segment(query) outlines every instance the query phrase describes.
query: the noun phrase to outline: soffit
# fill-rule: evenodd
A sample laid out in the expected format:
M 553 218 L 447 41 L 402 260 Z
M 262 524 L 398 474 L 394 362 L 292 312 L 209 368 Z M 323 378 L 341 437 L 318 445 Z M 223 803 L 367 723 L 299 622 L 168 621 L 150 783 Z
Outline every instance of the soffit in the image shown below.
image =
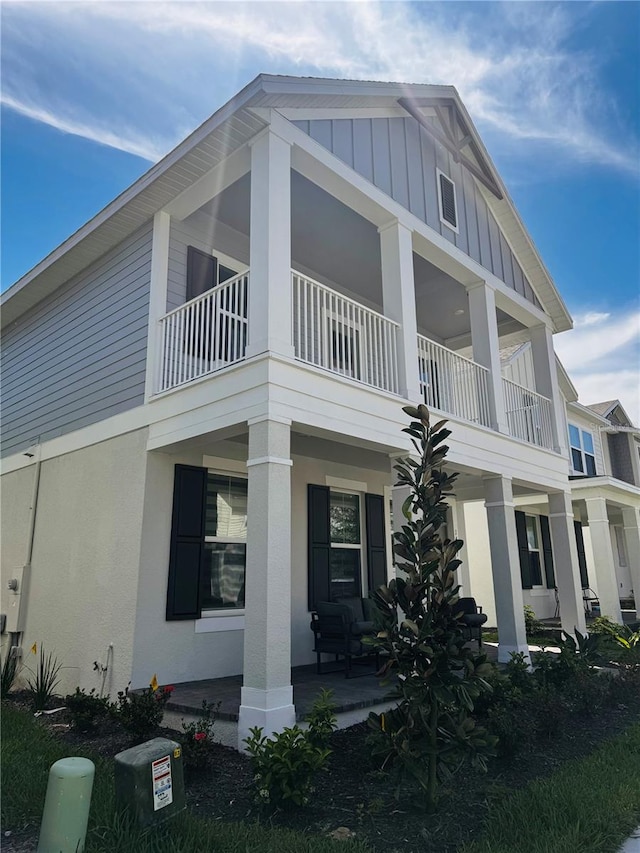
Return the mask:
M 51 253 L 0 297 L 3 327 L 76 275 L 139 228 L 179 194 L 262 130 L 267 124 L 266 118 L 248 108 L 315 109 L 340 109 L 345 118 L 350 110 L 387 108 L 396 111 L 402 99 L 424 105 L 419 107 L 432 122 L 436 103 L 455 104 L 455 115 L 461 118 L 472 144 L 466 148 L 468 154 L 499 189 L 502 199 L 477 181 L 543 305 L 553 319 L 555 332 L 571 328 L 571 319 L 520 218 L 454 87 L 260 75 L 130 187 Z

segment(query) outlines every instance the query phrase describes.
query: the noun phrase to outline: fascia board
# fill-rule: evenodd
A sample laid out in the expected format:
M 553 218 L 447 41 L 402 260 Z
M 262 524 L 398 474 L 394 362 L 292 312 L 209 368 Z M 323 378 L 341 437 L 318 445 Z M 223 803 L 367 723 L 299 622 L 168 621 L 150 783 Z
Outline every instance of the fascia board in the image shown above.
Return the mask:
M 590 421 L 590 422 L 604 426 L 611 426 L 610 422 L 605 418 L 599 415 L 577 401 L 567 401 L 567 408 L 572 410 L 579 416 Z
M 225 104 L 176 147 L 74 233 L 3 293 L 0 297 L 0 306 L 2 310 L 2 328 L 15 319 L 32 304 L 16 305 L 23 291 L 72 249 L 79 245 L 83 240 L 103 226 L 116 214 L 122 211 L 137 198 L 159 178 L 165 174 L 196 146 L 241 108 L 249 103 L 261 89 L 262 81 L 259 75 L 240 92 Z M 99 254 L 86 263 L 88 264 L 97 259 Z M 149 214 L 149 218 L 157 211 L 153 210 Z M 34 304 L 46 294 L 35 299 Z

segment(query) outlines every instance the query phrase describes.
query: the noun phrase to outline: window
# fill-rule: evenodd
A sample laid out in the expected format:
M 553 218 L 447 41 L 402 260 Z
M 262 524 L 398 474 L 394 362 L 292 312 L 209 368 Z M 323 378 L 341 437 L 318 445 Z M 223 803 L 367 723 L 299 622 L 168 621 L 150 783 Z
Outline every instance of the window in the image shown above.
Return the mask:
M 339 311 L 338 313 L 327 313 L 326 318 L 329 340 L 328 340 L 330 364 L 330 369 L 344 375 L 362 381 L 361 357 L 362 343 L 361 328 L 355 317 L 350 317 Z
M 627 567 L 628 563 L 624 530 L 622 527 L 616 526 L 612 529 L 614 529 L 616 543 L 618 558 L 618 565 L 621 567 Z
M 527 515 L 526 520 L 527 540 L 528 544 L 531 582 L 532 586 L 542 586 L 542 569 L 538 530 L 538 522 L 536 517 Z
M 361 542 L 360 499 L 359 495 L 330 491 L 329 513 L 331 549 L 329 567 L 330 600 L 347 597 L 357 597 L 361 595 Z
M 201 606 L 203 610 L 236 608 L 244 606 L 247 525 L 247 480 L 208 472 L 206 485 L 205 536 L 202 581 Z
M 456 195 L 455 186 L 454 182 L 439 170 L 436 170 L 438 181 L 438 196 L 440 219 L 443 223 L 458 233 Z
M 236 275 L 235 271 L 219 263 L 217 258 L 199 250 L 192 246 L 188 246 L 187 253 L 186 301 L 193 299 Z
M 548 516 L 542 515 L 538 516 L 526 515 L 521 511 L 515 510 L 515 519 L 522 584 L 522 589 L 530 589 L 545 586 L 549 589 L 553 589 L 555 585 L 554 561 Z
M 571 453 L 571 461 L 573 470 L 591 476 L 596 476 L 595 456 L 593 438 L 592 434 L 569 423 L 569 437 Z
M 376 589 L 387 581 L 387 552 L 388 504 L 382 495 L 333 490 L 329 486 L 309 484 L 307 492 L 308 502 L 308 602 L 309 610 L 315 609 L 317 603 L 335 600 L 339 598 L 361 596 L 363 568 L 366 564 L 368 590 Z

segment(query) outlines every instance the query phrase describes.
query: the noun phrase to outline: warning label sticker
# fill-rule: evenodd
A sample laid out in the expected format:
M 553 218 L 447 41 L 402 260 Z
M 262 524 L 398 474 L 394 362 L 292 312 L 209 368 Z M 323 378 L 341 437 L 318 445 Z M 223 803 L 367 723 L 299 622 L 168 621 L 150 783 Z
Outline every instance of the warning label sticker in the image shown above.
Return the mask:
M 154 812 L 172 803 L 173 801 L 171 767 L 171 760 L 169 755 L 166 756 L 153 762 L 152 763 L 152 772 L 153 792 Z

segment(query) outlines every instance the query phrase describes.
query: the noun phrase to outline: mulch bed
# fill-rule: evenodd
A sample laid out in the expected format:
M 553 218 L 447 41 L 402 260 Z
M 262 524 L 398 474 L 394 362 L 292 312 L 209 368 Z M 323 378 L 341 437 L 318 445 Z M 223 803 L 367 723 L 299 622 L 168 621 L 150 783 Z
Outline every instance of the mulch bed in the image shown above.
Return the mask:
M 640 717 L 640 705 L 632 702 L 607 708 L 605 712 L 593 717 L 576 716 L 552 738 L 531 740 L 511 759 L 492 759 L 487 774 L 465 769 L 456 776 L 448 789 L 444 790 L 437 813 L 430 816 L 419 810 L 419 796 L 411 789 L 396 800 L 392 781 L 372 765 L 366 741 L 368 731 L 365 723 L 333 733 L 327 771 L 319 774 L 312 802 L 308 807 L 274 814 L 257 805 L 253 798 L 252 775 L 249 758 L 231 749 L 215 744 L 210 765 L 203 771 L 186 773 L 187 806 L 197 815 L 223 821 L 260 822 L 267 825 L 287 827 L 313 834 L 327 835 L 342 827 L 338 835 L 354 836 L 367 842 L 376 853 L 454 853 L 462 843 L 478 837 L 490 803 L 537 778 L 547 776 L 569 759 L 587 756 L 604 739 L 614 736 Z M 108 758 L 131 745 L 131 737 L 110 722 L 105 723 L 97 735 L 89 737 L 73 732 L 63 712 L 39 719 L 73 751 L 87 748 Z M 163 728 L 158 735 L 180 740 L 180 733 Z

